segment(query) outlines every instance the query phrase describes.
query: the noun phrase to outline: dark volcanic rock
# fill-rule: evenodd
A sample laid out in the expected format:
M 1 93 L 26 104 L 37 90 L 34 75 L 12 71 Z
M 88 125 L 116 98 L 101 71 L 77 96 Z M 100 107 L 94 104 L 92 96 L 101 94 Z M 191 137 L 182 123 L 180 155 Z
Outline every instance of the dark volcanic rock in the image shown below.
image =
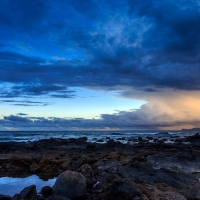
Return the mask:
M 92 188 L 96 181 L 94 175 L 92 167 L 88 164 L 86 164 L 82 165 L 77 171 L 82 173 L 81 174 L 85 177 L 87 186 L 87 188 Z
M 87 137 L 81 137 L 77 139 L 76 138 L 76 143 L 83 143 L 87 141 Z
M 86 181 L 84 177 L 81 173 L 70 171 L 69 170 L 60 174 L 57 179 L 54 186 L 53 187 L 53 192 L 59 195 L 72 199 L 80 198 L 85 196 L 86 194 Z
M 20 200 L 20 194 L 16 194 L 10 199 L 13 200 Z
M 188 137 L 188 139 L 192 140 L 195 139 L 200 139 L 200 134 L 198 133 L 196 133 L 196 134 Z
M 40 196 L 39 195 L 38 200 L 46 200 L 46 198 Z
M 37 199 L 37 195 L 36 186 L 34 185 L 30 185 L 32 186 L 29 186 L 23 189 L 20 193 L 20 198 L 26 200 L 36 200 Z
M 173 141 L 178 142 L 184 142 L 184 140 L 179 138 L 177 138 Z
M 151 140 L 153 140 L 153 137 L 151 136 L 147 136 L 146 139 Z
M 198 134 L 185 137 L 172 137 L 173 140 L 177 139 L 183 142 L 167 143 L 163 143 L 162 136 L 160 139 L 155 135 L 153 139 L 156 143 L 147 143 L 145 139 L 138 143 L 138 140 L 132 137 L 129 144 L 122 144 L 113 140 L 109 140 L 106 144 L 86 142 L 86 138 L 77 139 L 73 138 L 68 140 L 56 139 L 44 140 L 26 143 L 0 143 L 0 176 L 25 177 L 29 175 L 36 174 L 42 179 L 55 177 L 65 170 L 73 169 L 75 172 L 68 172 L 55 189 L 53 195 L 46 197 L 43 191 L 43 197 L 34 196 L 37 199 L 47 198 L 50 200 L 63 200 L 77 198 L 63 195 L 60 191 L 76 194 L 84 187 L 84 191 L 81 195 L 81 199 L 93 200 L 122 199 L 131 198 L 131 200 L 177 200 L 181 200 L 190 199 L 188 200 L 200 199 L 200 180 L 199 182 L 200 173 L 199 169 L 200 163 L 200 136 Z M 12 200 L 17 200 L 21 199 L 21 194 L 13 196 Z M 81 173 L 83 176 L 74 176 L 77 172 Z M 68 182 L 63 180 L 68 176 Z M 64 189 L 66 184 L 69 190 Z M 132 190 L 136 192 L 133 196 Z M 83 182 L 81 180 L 84 175 Z
M 10 200 L 12 198 L 10 196 L 6 195 L 1 195 L 0 193 L 0 200 Z
M 113 140 L 109 140 L 108 142 L 107 140 L 106 146 L 109 147 L 114 147 L 115 145 L 115 141 Z
M 97 142 L 104 142 L 104 140 L 102 139 L 98 139 Z
M 122 181 L 118 181 L 114 183 L 113 183 L 110 188 L 110 196 L 112 197 L 111 199 L 119 200 L 123 199 L 124 200 L 131 200 L 135 197 L 140 195 L 138 191 L 136 187 L 131 184 L 132 183 Z
M 35 185 L 30 185 L 32 186 L 29 186 L 23 189 L 20 193 L 21 194 L 17 194 L 13 196 L 11 200 L 37 200 L 38 198 L 37 194 L 36 187 Z
M 41 189 L 41 193 L 44 197 L 48 197 L 48 196 L 52 195 L 53 189 L 49 186 L 45 186 Z
M 71 200 L 69 198 L 61 196 L 62 195 L 59 195 L 55 194 L 51 196 L 46 199 L 47 200 Z
M 96 145 L 93 143 L 88 143 L 86 147 L 88 149 L 92 149 L 96 148 Z

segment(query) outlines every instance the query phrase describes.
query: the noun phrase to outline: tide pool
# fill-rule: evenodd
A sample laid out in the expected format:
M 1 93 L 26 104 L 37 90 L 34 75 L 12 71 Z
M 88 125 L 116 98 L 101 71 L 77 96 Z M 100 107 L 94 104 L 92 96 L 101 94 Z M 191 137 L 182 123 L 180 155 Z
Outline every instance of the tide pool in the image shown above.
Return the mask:
M 36 175 L 34 175 L 24 178 L 18 178 L 4 177 L 0 178 L 0 194 L 13 196 L 14 195 L 17 193 L 19 193 L 26 187 L 32 185 L 36 185 L 37 192 L 40 192 L 42 187 L 47 186 L 53 186 L 56 180 L 56 178 L 50 179 L 46 181 L 45 181 L 41 179 Z

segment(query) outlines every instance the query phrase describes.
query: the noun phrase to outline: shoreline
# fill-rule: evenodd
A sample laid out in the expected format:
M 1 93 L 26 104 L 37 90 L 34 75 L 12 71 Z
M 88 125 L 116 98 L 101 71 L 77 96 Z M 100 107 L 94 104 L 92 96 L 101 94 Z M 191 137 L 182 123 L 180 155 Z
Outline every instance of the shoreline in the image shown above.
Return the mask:
M 145 131 L 88 131 L 71 131 L 73 132 L 67 131 L 45 131 L 47 132 L 41 131 L 31 131 L 27 132 L 15 131 L 12 131 L 8 132 L 0 132 L 0 142 L 31 142 L 48 139 L 60 139 L 58 138 L 66 139 L 75 138 L 77 139 L 81 137 L 87 137 L 87 141 L 94 142 L 101 139 L 101 140 L 105 140 L 108 136 L 115 140 L 119 138 L 125 138 L 124 142 L 125 141 L 128 141 L 129 138 L 133 138 L 133 137 L 137 138 L 140 136 L 144 137 L 151 136 L 156 137 L 166 135 L 161 133 L 168 133 L 168 136 L 181 134 L 182 135 L 191 135 L 192 133 L 193 132 L 181 133 L 180 131 L 176 131 L 172 132 L 170 131 L 166 132 L 150 131 L 143 132 Z
M 87 185 L 87 198 L 93 199 L 103 197 L 106 199 L 110 199 L 114 198 L 112 192 L 112 185 L 121 182 L 130 184 L 138 189 L 138 198 L 143 199 L 156 199 L 155 196 L 159 194 L 165 199 L 166 191 L 170 192 L 174 199 L 178 194 L 188 199 L 199 199 L 198 193 L 200 173 L 198 167 L 200 164 L 200 134 L 193 135 L 182 138 L 177 136 L 173 138 L 175 143 L 165 143 L 165 138 L 154 138 L 155 142 L 153 144 L 151 137 L 145 139 L 138 137 L 136 144 L 124 144 L 119 141 L 115 141 L 110 139 L 104 144 L 87 142 L 87 137 L 75 139 L 50 139 L 31 142 L 4 142 L 0 143 L 0 177 L 10 176 L 11 177 L 24 177 L 35 174 L 44 180 L 49 178 L 56 177 L 65 170 L 69 170 L 82 173 L 86 179 Z M 152 191 L 148 191 L 149 186 L 153 187 Z M 88 167 L 89 171 L 84 168 Z M 96 183 L 98 186 L 93 187 Z M 119 195 L 122 194 L 118 190 Z M 150 196 L 148 197 L 147 192 Z

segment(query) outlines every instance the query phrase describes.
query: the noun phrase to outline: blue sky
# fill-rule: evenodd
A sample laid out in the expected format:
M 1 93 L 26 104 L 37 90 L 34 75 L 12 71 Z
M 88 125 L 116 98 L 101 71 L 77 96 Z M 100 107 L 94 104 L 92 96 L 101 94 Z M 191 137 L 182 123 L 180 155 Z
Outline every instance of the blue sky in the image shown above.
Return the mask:
M 196 127 L 200 126 L 200 102 L 199 98 L 200 82 L 200 29 L 198 25 L 200 20 L 200 4 L 198 0 L 191 1 L 185 0 L 171 0 L 165 1 L 151 0 L 147 1 L 131 0 L 119 1 L 73 0 L 44 1 L 8 0 L 0 2 L 0 130 L 46 130 L 58 129 L 62 130 L 75 129 L 176 129 Z

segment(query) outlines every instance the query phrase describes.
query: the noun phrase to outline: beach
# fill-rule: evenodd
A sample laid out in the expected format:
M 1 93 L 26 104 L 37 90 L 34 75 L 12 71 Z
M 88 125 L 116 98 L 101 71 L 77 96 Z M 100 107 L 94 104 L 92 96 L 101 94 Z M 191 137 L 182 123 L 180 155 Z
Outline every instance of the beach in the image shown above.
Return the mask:
M 24 178 L 29 176 L 36 175 L 41 179 L 46 180 L 58 177 L 64 171 L 76 172 L 82 174 L 86 183 L 86 192 L 84 196 L 77 198 L 90 200 L 105 199 L 133 199 L 137 200 L 142 199 L 150 199 L 154 200 L 163 199 L 180 199 L 200 199 L 200 195 L 199 191 L 200 185 L 200 134 L 195 134 L 182 137 L 181 135 L 168 135 L 168 137 L 158 137 L 158 135 L 134 138 L 129 138 L 129 142 L 123 143 L 123 138 L 119 138 L 115 140 L 107 138 L 107 140 L 102 142 L 89 142 L 86 137 L 62 139 L 60 138 L 54 138 L 28 142 L 0 142 L 0 177 L 17 177 Z M 58 199 L 62 197 L 55 197 L 56 194 L 50 193 L 46 196 L 41 194 L 37 191 L 37 196 L 33 199 Z M 15 199 L 23 199 L 19 195 L 9 196 L 0 191 L 0 198 Z

